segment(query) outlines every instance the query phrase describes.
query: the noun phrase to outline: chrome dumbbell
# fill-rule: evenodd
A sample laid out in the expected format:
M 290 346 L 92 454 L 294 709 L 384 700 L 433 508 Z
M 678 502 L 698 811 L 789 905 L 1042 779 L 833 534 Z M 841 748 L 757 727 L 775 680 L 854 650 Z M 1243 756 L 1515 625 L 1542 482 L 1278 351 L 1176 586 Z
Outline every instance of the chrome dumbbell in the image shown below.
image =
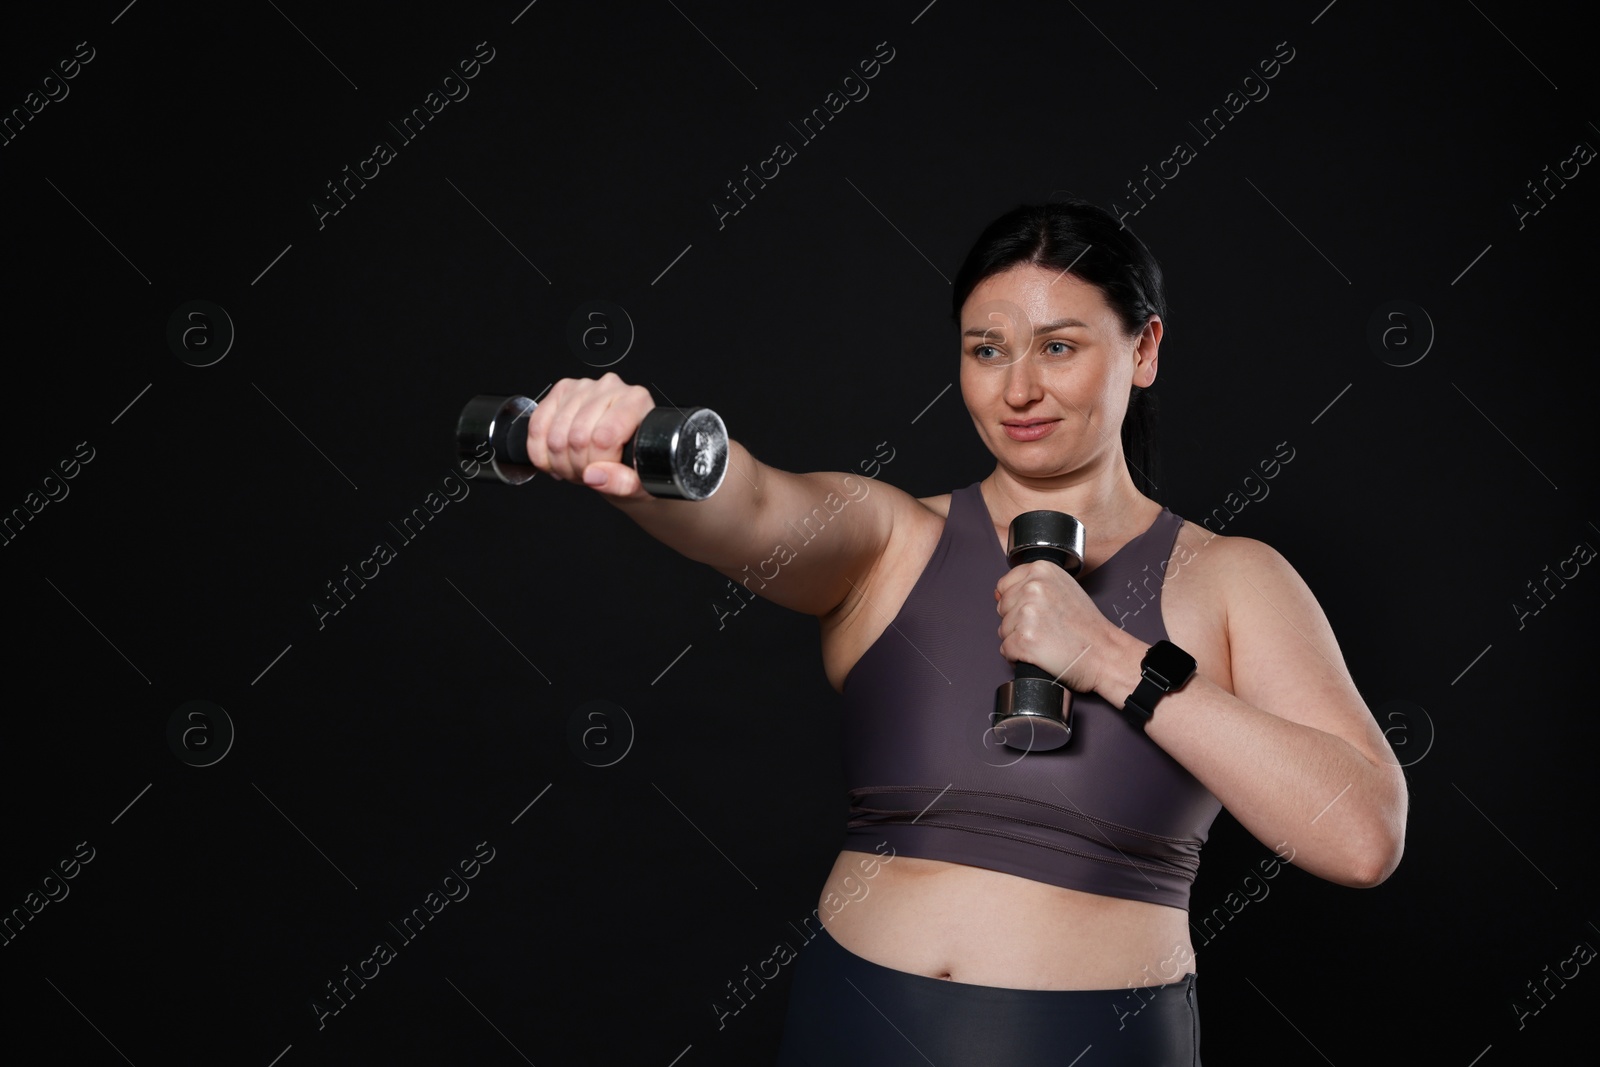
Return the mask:
M 644 490 L 654 496 L 692 500 L 708 499 L 721 485 L 727 469 L 728 435 L 722 419 L 708 408 L 657 407 L 646 413 L 632 440 L 623 447 L 622 462 L 635 468 Z M 519 486 L 538 473 L 527 452 L 527 422 L 537 403 L 527 397 L 479 395 L 466 402 L 458 420 L 456 435 L 459 456 L 481 463 L 477 477 Z M 484 464 L 484 445 L 489 445 L 490 460 Z

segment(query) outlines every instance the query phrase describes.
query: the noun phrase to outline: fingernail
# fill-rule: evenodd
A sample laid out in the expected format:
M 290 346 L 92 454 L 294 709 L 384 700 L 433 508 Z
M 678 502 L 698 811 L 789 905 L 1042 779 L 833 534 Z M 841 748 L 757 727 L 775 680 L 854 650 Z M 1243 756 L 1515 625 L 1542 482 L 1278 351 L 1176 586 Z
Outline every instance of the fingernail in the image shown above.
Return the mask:
M 591 465 L 584 470 L 583 479 L 586 484 L 593 486 L 601 486 L 605 485 L 608 479 L 607 472 L 593 465 Z

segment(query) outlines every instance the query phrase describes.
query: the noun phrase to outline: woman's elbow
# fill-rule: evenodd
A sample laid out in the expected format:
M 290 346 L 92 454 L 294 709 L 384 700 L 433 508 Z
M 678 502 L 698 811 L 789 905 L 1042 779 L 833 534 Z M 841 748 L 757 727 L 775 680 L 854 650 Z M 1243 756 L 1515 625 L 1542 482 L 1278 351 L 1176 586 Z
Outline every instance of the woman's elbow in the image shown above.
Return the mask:
M 1398 839 L 1391 845 L 1366 848 L 1356 857 L 1351 867 L 1349 880 L 1343 883 L 1353 888 L 1374 888 L 1388 879 L 1398 867 L 1404 848 L 1403 839 Z
M 1396 805 L 1396 810 L 1379 814 L 1347 857 L 1346 877 L 1340 880 L 1342 884 L 1355 888 L 1373 888 L 1387 880 L 1397 868 L 1404 852 L 1406 819 L 1405 814 L 1405 799 L 1402 794 Z

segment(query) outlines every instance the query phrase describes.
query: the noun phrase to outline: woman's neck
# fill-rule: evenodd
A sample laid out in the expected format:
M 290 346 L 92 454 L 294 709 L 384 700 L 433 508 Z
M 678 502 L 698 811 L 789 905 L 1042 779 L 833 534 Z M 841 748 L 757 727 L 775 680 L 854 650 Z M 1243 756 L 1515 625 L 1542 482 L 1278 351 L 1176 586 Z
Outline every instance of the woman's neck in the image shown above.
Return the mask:
M 1063 511 L 1082 522 L 1090 541 L 1122 543 L 1146 530 L 1160 506 L 1137 490 L 1121 456 L 1100 471 L 1082 471 L 1051 478 L 1025 477 L 1000 465 L 981 483 L 983 494 L 998 528 L 1005 529 L 1017 515 L 1034 510 Z

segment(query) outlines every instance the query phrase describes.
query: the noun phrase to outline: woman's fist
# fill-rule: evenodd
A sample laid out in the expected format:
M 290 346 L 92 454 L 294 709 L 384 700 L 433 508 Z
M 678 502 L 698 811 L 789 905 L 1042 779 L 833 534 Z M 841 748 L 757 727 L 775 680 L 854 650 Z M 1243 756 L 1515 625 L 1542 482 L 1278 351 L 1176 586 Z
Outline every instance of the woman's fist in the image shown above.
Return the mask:
M 645 387 L 625 383 L 616 373 L 608 372 L 598 379 L 560 379 L 537 405 L 527 424 L 528 455 L 533 466 L 557 479 L 581 482 L 613 497 L 646 497 L 636 471 L 621 462 L 623 448 L 633 437 L 646 413 L 656 405 Z
M 1013 662 L 1026 662 L 1050 673 L 1058 683 L 1073 691 L 1085 693 L 1096 691 L 1103 655 L 1113 647 L 1120 630 L 1110 622 L 1075 578 L 1055 562 L 1039 560 L 1013 567 L 997 582 L 995 597 L 1001 621 L 998 631 L 1001 655 Z

